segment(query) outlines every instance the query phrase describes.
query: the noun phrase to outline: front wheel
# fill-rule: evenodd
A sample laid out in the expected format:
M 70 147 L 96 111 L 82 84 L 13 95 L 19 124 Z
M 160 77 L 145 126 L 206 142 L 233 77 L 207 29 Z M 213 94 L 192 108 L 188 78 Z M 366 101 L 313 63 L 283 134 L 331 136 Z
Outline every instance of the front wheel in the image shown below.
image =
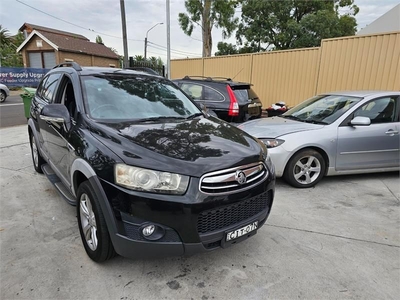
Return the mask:
M 0 103 L 4 102 L 5 101 L 7 97 L 6 93 L 2 90 L 0 92 Z
M 307 188 L 311 187 L 315 185 L 321 180 L 325 173 L 326 168 L 326 164 L 324 159 L 320 153 L 314 150 L 310 149 L 304 149 L 293 156 L 289 161 L 287 165 L 283 176 L 286 181 L 291 185 L 298 188 Z
M 31 153 L 33 164 L 35 171 L 39 173 L 43 173 L 42 169 L 41 168 L 45 161 L 41 155 L 36 143 L 35 138 L 32 133 L 30 139 L 31 149 Z
M 77 206 L 78 224 L 81 237 L 86 252 L 91 259 L 96 262 L 102 262 L 111 258 L 115 255 L 115 253 L 105 220 L 99 202 L 96 197 L 93 189 L 89 182 L 85 181 L 78 187 L 77 196 L 78 202 Z

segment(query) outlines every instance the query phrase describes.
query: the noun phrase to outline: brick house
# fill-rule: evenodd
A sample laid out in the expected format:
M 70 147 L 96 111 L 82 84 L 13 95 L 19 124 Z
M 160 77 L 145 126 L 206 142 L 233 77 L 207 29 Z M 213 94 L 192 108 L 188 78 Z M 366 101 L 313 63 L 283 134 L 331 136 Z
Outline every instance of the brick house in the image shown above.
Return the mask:
M 17 52 L 21 52 L 23 59 L 24 67 L 41 68 L 51 68 L 56 65 L 65 62 L 73 61 L 83 66 L 119 67 L 119 59 L 118 55 L 105 45 L 92 42 L 84 36 L 72 33 L 27 23 L 25 23 L 19 30 L 25 34 L 25 41 L 18 47 Z

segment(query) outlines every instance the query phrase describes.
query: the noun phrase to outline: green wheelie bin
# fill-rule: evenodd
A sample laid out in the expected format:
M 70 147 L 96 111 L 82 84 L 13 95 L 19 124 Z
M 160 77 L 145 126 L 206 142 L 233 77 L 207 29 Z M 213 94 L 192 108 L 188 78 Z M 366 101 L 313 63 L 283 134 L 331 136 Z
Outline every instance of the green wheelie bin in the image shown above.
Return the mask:
M 24 106 L 24 107 L 25 116 L 28 120 L 30 116 L 30 110 L 31 102 L 36 92 L 36 88 L 23 87 L 24 92 L 19 96 L 22 98 Z

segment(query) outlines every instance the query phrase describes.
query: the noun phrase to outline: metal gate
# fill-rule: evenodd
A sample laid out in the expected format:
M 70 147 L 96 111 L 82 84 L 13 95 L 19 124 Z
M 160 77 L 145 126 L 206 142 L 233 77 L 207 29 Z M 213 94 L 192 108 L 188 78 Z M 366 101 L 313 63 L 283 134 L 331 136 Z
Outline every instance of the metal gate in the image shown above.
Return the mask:
M 129 68 L 127 69 L 139 70 L 137 71 L 142 71 L 165 77 L 165 67 L 164 65 L 160 66 L 156 66 L 152 63 L 148 61 L 137 61 L 132 58 L 134 57 L 129 57 Z

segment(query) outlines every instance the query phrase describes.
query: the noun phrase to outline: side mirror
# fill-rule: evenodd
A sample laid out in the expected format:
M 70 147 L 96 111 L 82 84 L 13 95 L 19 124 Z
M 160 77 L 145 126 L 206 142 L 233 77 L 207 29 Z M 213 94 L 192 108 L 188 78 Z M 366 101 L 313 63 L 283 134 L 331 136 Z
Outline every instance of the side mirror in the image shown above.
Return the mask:
M 51 123 L 55 126 L 59 128 L 63 125 L 64 125 L 66 130 L 68 131 L 71 127 L 71 122 L 70 115 L 66 106 L 62 104 L 49 104 L 44 106 L 40 114 L 40 119 L 41 119 L 49 123 Z
M 350 121 L 350 124 L 353 126 L 368 126 L 372 123 L 371 122 L 370 118 L 361 116 L 358 116 L 356 117 Z

